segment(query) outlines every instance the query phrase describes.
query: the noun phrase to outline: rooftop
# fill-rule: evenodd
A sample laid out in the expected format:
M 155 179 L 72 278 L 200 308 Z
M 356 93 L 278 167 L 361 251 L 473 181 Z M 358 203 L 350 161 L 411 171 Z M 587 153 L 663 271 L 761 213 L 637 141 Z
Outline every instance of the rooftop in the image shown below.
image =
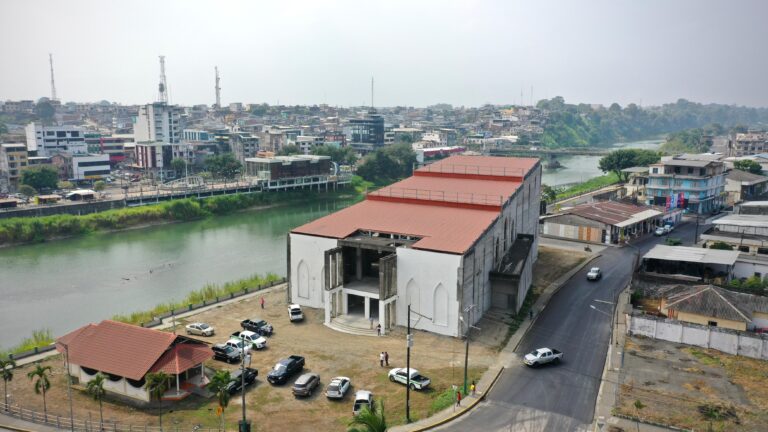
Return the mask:
M 739 182 L 744 183 L 751 185 L 768 181 L 768 177 L 762 175 L 756 174 L 751 173 L 746 171 L 736 169 L 732 169 L 726 174 L 726 179 Z
M 539 158 L 519 158 L 458 155 L 437 161 L 416 170 L 413 176 L 426 176 L 433 175 L 443 177 L 454 176 L 460 178 L 472 177 L 486 179 L 494 178 L 506 179 L 515 178 L 519 181 L 539 162 Z
M 705 264 L 713 264 L 732 265 L 739 259 L 740 251 L 732 251 L 679 246 L 657 245 L 642 257 L 645 259 L 653 259 L 673 261 L 691 262 Z
M 574 214 L 592 220 L 611 225 L 622 227 L 653 217 L 662 215 L 664 212 L 650 206 L 637 205 L 612 201 L 605 201 L 582 204 L 563 211 L 563 214 Z
M 675 310 L 742 322 L 752 322 L 754 312 L 763 313 L 768 312 L 768 298 L 744 293 L 735 292 L 711 285 L 706 286 L 694 286 L 683 288 L 673 294 L 669 295 L 667 307 Z
M 762 215 L 753 215 L 739 214 L 737 215 L 727 215 L 713 221 L 713 225 L 728 225 L 744 227 L 751 227 L 768 228 L 768 216 Z

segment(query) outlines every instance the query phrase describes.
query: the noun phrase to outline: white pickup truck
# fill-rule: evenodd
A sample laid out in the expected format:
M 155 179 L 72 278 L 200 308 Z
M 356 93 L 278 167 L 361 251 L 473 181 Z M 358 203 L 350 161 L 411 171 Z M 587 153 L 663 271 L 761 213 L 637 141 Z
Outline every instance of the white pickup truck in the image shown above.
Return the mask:
M 523 362 L 529 366 L 537 366 L 549 363 L 553 363 L 555 364 L 559 363 L 563 356 L 563 353 L 555 349 L 545 348 L 539 348 L 525 355 Z

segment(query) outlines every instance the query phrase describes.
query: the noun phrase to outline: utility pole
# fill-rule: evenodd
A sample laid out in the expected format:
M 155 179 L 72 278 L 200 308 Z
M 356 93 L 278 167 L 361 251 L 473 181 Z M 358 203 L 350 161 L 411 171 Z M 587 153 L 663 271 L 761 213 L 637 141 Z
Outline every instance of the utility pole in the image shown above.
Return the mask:
M 71 388 L 72 383 L 71 380 L 70 369 L 68 357 L 68 344 L 61 343 L 65 349 L 65 357 L 67 380 L 67 390 L 69 403 L 70 421 L 70 431 L 74 432 L 73 406 Z
M 411 332 L 411 306 L 409 302 L 407 309 L 407 328 L 406 343 L 407 347 L 406 364 L 406 374 L 407 378 L 406 387 L 406 423 L 411 423 L 410 414 L 410 354 L 413 343 Z
M 471 327 L 469 319 L 469 313 L 476 305 L 473 304 L 466 307 L 463 312 L 467 317 L 462 320 L 466 326 L 465 339 L 465 348 L 464 371 L 464 382 L 463 387 L 465 396 L 467 394 L 468 386 L 468 359 L 469 339 L 470 331 Z

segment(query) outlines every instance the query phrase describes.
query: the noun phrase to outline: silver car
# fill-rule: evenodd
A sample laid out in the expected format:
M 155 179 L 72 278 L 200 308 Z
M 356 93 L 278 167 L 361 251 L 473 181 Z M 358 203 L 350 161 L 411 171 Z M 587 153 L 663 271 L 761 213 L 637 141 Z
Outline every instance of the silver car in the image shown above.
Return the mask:
M 211 326 L 206 323 L 196 322 L 198 323 L 191 323 L 186 326 L 186 333 L 190 335 L 211 336 L 215 334 L 215 329 Z
M 347 377 L 333 377 L 327 387 L 325 394 L 327 398 L 332 399 L 343 399 L 350 386 L 352 381 Z

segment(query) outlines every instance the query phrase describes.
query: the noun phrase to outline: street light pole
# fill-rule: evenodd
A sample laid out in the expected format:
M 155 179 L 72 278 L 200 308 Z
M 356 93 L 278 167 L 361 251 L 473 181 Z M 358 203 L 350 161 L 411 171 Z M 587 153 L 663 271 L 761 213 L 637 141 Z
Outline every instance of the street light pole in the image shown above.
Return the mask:
M 70 431 L 74 432 L 73 406 L 71 388 L 72 383 L 71 382 L 70 368 L 69 364 L 68 355 L 68 344 L 61 343 L 65 349 L 65 360 L 66 366 L 67 384 L 67 390 L 69 403 L 70 419 Z
M 469 312 L 476 306 L 473 304 L 466 307 L 463 311 L 467 318 L 462 319 L 466 327 L 465 336 L 465 348 L 464 371 L 464 379 L 463 390 L 465 395 L 468 394 L 468 358 L 469 340 L 470 330 L 471 326 L 469 320 Z
M 250 425 L 249 425 L 246 417 L 245 388 L 245 369 L 246 357 L 248 357 L 248 361 L 250 366 L 250 354 L 246 355 L 245 351 L 246 341 L 242 338 L 240 338 L 242 344 L 241 355 L 241 383 L 242 405 L 242 420 L 240 424 L 239 432 L 250 432 Z
M 412 343 L 411 326 L 411 307 L 410 302 L 407 307 L 407 328 L 406 343 L 407 347 L 406 362 L 406 374 L 407 378 L 406 385 L 406 423 L 411 423 L 410 414 L 410 355 Z

